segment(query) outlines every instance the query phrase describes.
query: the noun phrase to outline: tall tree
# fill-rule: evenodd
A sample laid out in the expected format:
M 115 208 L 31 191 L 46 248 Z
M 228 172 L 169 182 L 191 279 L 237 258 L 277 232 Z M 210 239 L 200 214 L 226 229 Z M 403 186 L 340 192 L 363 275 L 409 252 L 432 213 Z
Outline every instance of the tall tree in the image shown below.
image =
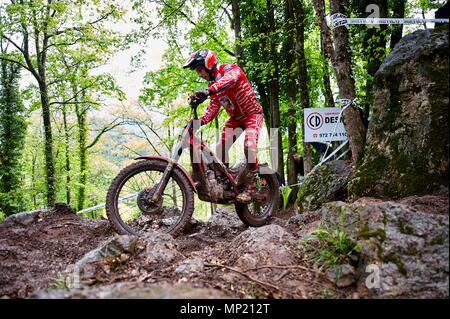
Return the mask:
M 323 36 L 321 32 L 320 35 L 320 42 L 321 54 L 324 58 L 323 67 L 324 72 L 323 73 L 323 78 L 322 76 L 324 91 L 324 95 L 326 99 L 326 103 L 327 107 L 335 107 L 335 105 L 331 87 L 331 83 L 329 71 L 329 63 L 330 59 L 327 55 L 326 50 L 325 52 L 323 41 Z
M 276 130 L 280 129 L 281 126 L 279 100 L 280 89 L 279 78 L 279 54 L 277 50 L 277 43 L 279 40 L 277 34 L 275 19 L 275 7 L 272 0 L 266 0 L 266 4 L 267 16 L 269 24 L 268 34 L 267 34 L 269 41 L 269 57 L 268 91 L 271 119 L 271 127 Z M 277 144 L 278 146 L 273 155 L 277 160 L 278 166 L 278 172 L 284 181 L 285 180 L 284 171 L 283 146 L 282 141 L 282 135 L 280 131 L 278 131 L 277 138 Z
M 7 216 L 21 211 L 23 207 L 23 197 L 20 193 L 21 187 L 21 163 L 20 158 L 23 150 L 26 131 L 26 110 L 22 102 L 19 92 L 19 87 L 18 82 L 20 78 L 20 69 L 18 65 L 8 62 L 4 60 L 0 60 L 0 158 L 0 211 Z M 0 54 L 4 53 L 3 41 L 0 41 Z
M 78 0 L 73 2 L 46 0 L 15 1 L 11 0 L 9 4 L 5 2 L 0 5 L 0 21 L 1 31 L 0 36 L 14 47 L 14 51 L 7 55 L 3 55 L 0 59 L 15 63 L 30 73 L 38 83 L 44 129 L 46 178 L 46 190 L 47 206 L 53 206 L 55 199 L 55 170 L 53 154 L 53 139 L 49 88 L 53 83 L 48 80 L 48 58 L 54 48 L 73 46 L 80 42 L 94 39 L 98 40 L 100 36 L 97 32 L 101 33 L 105 31 L 99 27 L 110 18 L 118 18 L 122 12 L 113 0 L 94 1 L 93 3 L 89 0 Z M 79 7 L 90 10 L 94 19 L 86 21 L 79 12 Z M 91 4 L 92 8 L 87 7 Z
M 330 32 L 325 20 L 325 6 L 323 0 L 314 0 L 314 5 L 322 34 L 326 51 L 331 60 L 339 89 L 339 98 L 342 100 L 352 101 L 356 98 L 355 83 L 352 72 L 351 54 L 348 50 L 348 39 L 349 33 L 346 27 L 338 27 L 333 30 L 334 40 L 331 39 Z M 355 103 L 351 106 L 347 107 L 343 113 L 343 120 L 345 129 L 347 134 L 354 158 L 355 164 L 358 165 L 361 163 L 363 157 L 366 134 L 366 129 L 363 124 L 358 110 Z M 338 13 L 347 14 L 347 9 L 349 5 L 347 1 L 330 0 L 330 10 L 331 15 Z
M 390 48 L 393 49 L 395 45 L 399 42 L 402 37 L 403 31 L 403 24 L 399 24 L 397 25 L 393 25 L 392 27 L 390 43 Z M 405 12 L 405 8 L 406 0 L 395 0 L 397 1 L 392 1 L 393 8 L 392 9 L 392 16 L 395 18 L 404 18 Z
M 369 117 L 371 107 L 373 103 L 373 77 L 380 66 L 386 55 L 387 50 L 386 49 L 388 34 L 389 31 L 386 24 L 380 24 L 382 25 L 368 26 L 368 27 L 359 25 L 353 26 L 352 25 L 354 42 L 360 50 L 360 52 L 357 48 L 353 47 L 355 54 L 359 54 L 366 63 L 365 69 L 367 73 L 364 86 L 362 88 L 363 94 L 361 94 L 361 104 L 365 117 Z M 364 17 L 370 9 L 381 18 L 386 18 L 388 15 L 388 0 L 365 0 L 357 3 L 357 6 L 352 7 L 352 10 L 359 16 Z
M 242 69 L 244 69 L 245 61 L 244 56 L 244 52 L 242 44 L 241 27 L 241 19 L 240 14 L 239 1 L 237 0 L 231 0 L 232 6 L 233 25 L 235 40 L 235 56 L 237 60 L 237 65 Z
M 297 149 L 297 90 L 297 76 L 295 59 L 296 57 L 296 47 L 294 39 L 296 39 L 296 34 L 294 12 L 294 1 L 290 0 L 284 0 L 284 20 L 283 49 L 285 64 L 284 73 L 286 76 L 286 86 L 287 104 L 288 108 L 287 112 L 288 130 L 288 140 L 287 171 L 287 184 L 292 185 L 297 184 L 297 177 L 293 155 L 298 152 Z M 298 192 L 298 187 L 294 186 L 289 199 L 289 203 L 294 203 Z
M 298 64 L 299 68 L 298 77 L 300 92 L 300 102 L 302 110 L 310 107 L 309 91 L 308 86 L 308 74 L 306 61 L 305 48 L 305 38 L 304 34 L 305 30 L 305 22 L 306 16 L 304 8 L 302 1 L 295 1 L 295 19 L 297 27 L 296 40 L 296 44 Z M 304 169 L 305 174 L 307 174 L 311 171 L 312 167 L 312 151 L 309 144 L 303 140 L 303 147 Z M 302 124 L 303 130 L 303 137 L 304 135 L 304 128 Z

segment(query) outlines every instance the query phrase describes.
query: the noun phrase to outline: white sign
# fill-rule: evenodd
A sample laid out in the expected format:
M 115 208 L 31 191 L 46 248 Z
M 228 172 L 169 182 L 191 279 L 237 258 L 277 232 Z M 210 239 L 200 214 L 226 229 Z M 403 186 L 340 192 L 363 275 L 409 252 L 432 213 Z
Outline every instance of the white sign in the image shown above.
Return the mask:
M 342 119 L 342 113 L 340 117 L 341 108 L 308 108 L 304 110 L 304 122 L 305 134 L 304 138 L 305 142 L 316 142 L 339 141 L 348 140 Z

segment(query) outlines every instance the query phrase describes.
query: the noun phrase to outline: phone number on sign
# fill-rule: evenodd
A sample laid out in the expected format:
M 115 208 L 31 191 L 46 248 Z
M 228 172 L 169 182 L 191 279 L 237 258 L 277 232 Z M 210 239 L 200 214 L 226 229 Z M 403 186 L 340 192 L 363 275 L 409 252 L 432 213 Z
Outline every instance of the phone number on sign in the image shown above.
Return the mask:
M 345 137 L 347 136 L 345 132 L 341 132 L 339 133 L 321 133 L 317 134 L 320 138 L 324 138 L 339 137 Z M 315 136 L 316 138 L 317 136 Z M 315 135 L 316 135 L 316 134 L 314 134 Z

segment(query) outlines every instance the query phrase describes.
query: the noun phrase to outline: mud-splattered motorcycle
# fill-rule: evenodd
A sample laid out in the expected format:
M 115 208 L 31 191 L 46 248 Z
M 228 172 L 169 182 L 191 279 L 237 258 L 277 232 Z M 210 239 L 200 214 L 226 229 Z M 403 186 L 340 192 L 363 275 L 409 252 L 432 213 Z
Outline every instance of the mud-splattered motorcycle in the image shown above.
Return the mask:
M 198 123 L 197 108 L 199 101 L 191 100 L 191 106 L 193 117 L 183 129 L 174 148 L 170 159 L 158 156 L 144 156 L 136 158 L 138 161 L 122 169 L 112 182 L 107 193 L 106 204 L 106 211 L 109 220 L 117 231 L 122 234 L 131 234 L 140 236 L 153 229 L 157 229 L 175 236 L 180 235 L 190 222 L 194 209 L 194 191 L 200 200 L 214 203 L 234 205 L 239 218 L 247 225 L 257 227 L 264 225 L 277 207 L 279 195 L 279 184 L 274 171 L 265 163 L 259 165 L 259 172 L 257 180 L 257 188 L 252 201 L 248 204 L 243 204 L 236 201 L 236 197 L 243 189 L 247 168 L 245 161 L 240 161 L 230 168 L 223 164 L 195 133 L 195 123 Z M 190 149 L 191 175 L 178 163 L 183 150 Z

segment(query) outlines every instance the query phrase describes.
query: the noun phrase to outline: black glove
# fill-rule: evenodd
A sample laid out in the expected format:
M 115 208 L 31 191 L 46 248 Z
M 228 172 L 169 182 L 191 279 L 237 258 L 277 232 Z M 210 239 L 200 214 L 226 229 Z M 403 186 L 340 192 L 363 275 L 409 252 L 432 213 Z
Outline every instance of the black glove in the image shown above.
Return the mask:
M 200 90 L 196 91 L 192 97 L 190 98 L 194 100 L 199 104 L 205 101 L 210 94 L 211 96 L 211 91 L 209 88 L 205 90 Z

